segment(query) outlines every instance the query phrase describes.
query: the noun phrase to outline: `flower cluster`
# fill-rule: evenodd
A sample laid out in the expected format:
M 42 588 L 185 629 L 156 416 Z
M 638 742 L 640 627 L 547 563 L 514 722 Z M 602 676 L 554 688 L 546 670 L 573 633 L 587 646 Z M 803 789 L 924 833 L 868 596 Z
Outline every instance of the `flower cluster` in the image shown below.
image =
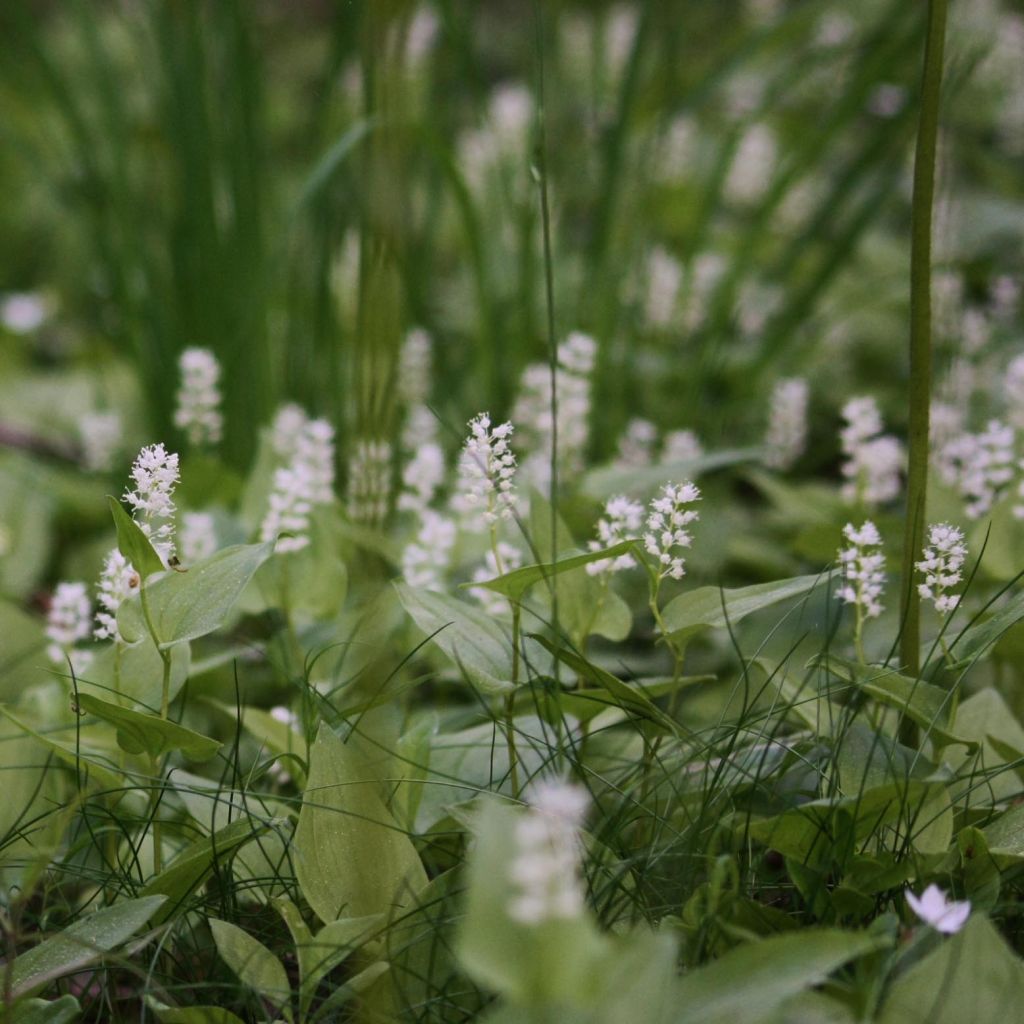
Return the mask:
M 116 620 L 117 612 L 122 602 L 139 588 L 140 582 L 139 575 L 118 549 L 114 547 L 106 556 L 98 585 L 97 602 L 99 606 L 95 617 L 96 625 L 92 635 L 98 640 L 110 639 L 122 643 Z
M 648 420 L 636 418 L 628 423 L 623 434 L 619 439 L 616 462 L 628 468 L 650 465 L 653 460 L 654 450 L 658 435 L 656 426 Z
M 790 468 L 803 453 L 806 447 L 807 427 L 807 412 L 809 392 L 807 381 L 801 378 L 787 378 L 777 382 L 772 393 L 768 427 L 765 438 L 765 461 L 767 465 L 782 470 Z
M 699 460 L 704 454 L 704 447 L 694 430 L 685 429 L 669 431 L 663 439 L 659 463 L 673 465 L 680 463 L 687 463 Z
M 391 487 L 391 446 L 384 440 L 363 440 L 356 443 L 349 465 L 347 507 L 349 517 L 353 522 L 380 524 L 387 517 Z
M 514 429 L 510 421 L 492 428 L 489 413 L 483 412 L 469 422 L 470 434 L 465 443 L 459 459 L 457 491 L 452 503 L 456 511 L 470 518 L 467 525 L 477 528 L 492 527 L 501 520 L 512 518 L 515 502 L 514 476 L 516 468 L 516 459 L 509 445 Z
M 937 612 L 944 615 L 957 607 L 961 597 L 948 592 L 962 580 L 962 571 L 967 553 L 963 532 L 950 524 L 932 524 L 929 529 L 929 541 L 923 552 L 923 559 L 916 563 L 916 567 L 924 576 L 924 582 L 917 587 L 922 598 L 933 601 Z
M 451 520 L 430 509 L 425 508 L 420 511 L 420 527 L 414 541 L 405 546 L 402 556 L 402 571 L 404 579 L 410 586 L 438 590 L 442 588 L 444 575 L 448 568 L 452 549 L 455 542 L 456 528 Z
M 222 434 L 223 418 L 220 411 L 221 395 L 218 385 L 221 369 L 217 359 L 211 351 L 201 348 L 188 348 L 182 352 L 179 361 L 181 383 L 177 396 L 177 406 L 174 416 L 175 426 L 184 431 L 189 443 L 194 446 L 219 443 Z
M 312 509 L 308 479 L 301 464 L 292 464 L 275 470 L 267 511 L 261 524 L 260 539 L 264 543 L 276 540 L 275 551 L 285 553 L 301 550 L 309 544 L 310 516 Z
M 218 546 L 214 518 L 209 512 L 186 512 L 182 517 L 178 540 L 182 561 L 187 565 L 192 565 L 214 554 Z
M 884 607 L 880 601 L 885 585 L 885 555 L 876 549 L 881 546 L 882 540 L 877 527 L 869 519 L 858 529 L 848 522 L 842 533 L 851 546 L 839 550 L 838 557 L 844 581 L 836 596 L 845 603 L 854 605 L 860 618 L 871 618 L 879 616 Z
M 120 414 L 115 411 L 96 411 L 83 414 L 78 421 L 78 431 L 85 468 L 93 472 L 105 472 L 113 469 L 116 457 L 123 442 L 123 430 Z
M 875 504 L 891 500 L 900 494 L 900 479 L 905 461 L 904 448 L 893 435 L 883 434 L 881 417 L 874 399 L 870 397 L 859 397 L 848 401 L 841 412 L 846 423 L 840 434 L 842 450 L 846 458 L 841 471 L 846 478 L 842 491 L 844 499 L 851 503 Z
M 938 459 L 938 470 L 944 482 L 957 488 L 965 503 L 965 513 L 969 519 L 977 519 L 987 514 L 1002 491 L 1014 476 L 1014 428 L 993 419 L 981 433 L 963 433 L 949 441 L 943 448 Z
M 417 447 L 412 458 L 405 466 L 402 473 L 402 489 L 397 502 L 399 510 L 408 511 L 419 511 L 427 508 L 435 496 L 445 477 L 444 455 L 441 446 L 431 440 Z
M 629 539 L 639 537 L 643 527 L 644 506 L 623 496 L 612 497 L 606 504 L 604 516 L 596 523 L 597 539 L 589 542 L 590 550 L 595 551 L 610 547 Z M 599 575 L 632 568 L 636 565 L 635 557 L 627 553 L 613 558 L 601 559 L 586 565 L 586 571 L 592 575 Z
M 60 665 L 70 664 L 74 674 L 84 672 L 92 660 L 91 652 L 78 649 L 75 645 L 91 636 L 92 607 L 85 582 L 71 582 L 59 582 L 52 596 L 47 615 L 46 635 L 49 641 L 46 654 L 53 663 Z
M 687 527 L 699 518 L 698 511 L 685 507 L 700 499 L 700 491 L 691 481 L 678 485 L 671 483 L 664 485 L 660 496 L 652 500 L 647 521 L 647 531 L 643 538 L 646 551 L 657 561 L 659 568 L 659 578 L 671 577 L 678 580 L 685 576 L 685 562 L 679 551 L 690 547 L 693 538 Z
M 406 335 L 400 352 L 397 382 L 400 399 L 409 408 L 425 404 L 431 391 L 432 346 L 429 334 L 421 328 L 414 328 Z
M 473 576 L 473 583 L 483 583 L 521 567 L 523 561 L 521 552 L 513 546 L 503 541 L 498 541 L 494 549 L 489 549 L 485 555 L 484 565 L 476 569 Z M 508 600 L 504 595 L 485 587 L 469 587 L 469 593 L 481 603 L 487 613 L 491 615 L 500 615 L 509 609 Z
M 509 866 L 509 878 L 514 890 L 507 910 L 511 918 L 524 925 L 537 926 L 551 920 L 570 920 L 579 916 L 586 905 L 580 870 L 581 852 L 579 835 L 588 807 L 588 798 L 584 789 L 567 783 L 550 781 L 536 785 L 529 799 L 529 808 L 516 822 L 514 836 L 515 850 Z
M 301 436 L 309 422 L 309 418 L 303 409 L 295 403 L 288 403 L 278 408 L 271 426 L 271 445 L 276 455 L 283 460 L 290 460 L 295 454 Z
M 179 479 L 179 457 L 177 453 L 168 452 L 162 442 L 142 449 L 133 464 L 131 476 L 134 487 L 124 493 L 124 499 L 132 506 L 134 518 L 165 566 L 169 565 L 174 555 L 174 519 L 175 507 L 172 496 Z

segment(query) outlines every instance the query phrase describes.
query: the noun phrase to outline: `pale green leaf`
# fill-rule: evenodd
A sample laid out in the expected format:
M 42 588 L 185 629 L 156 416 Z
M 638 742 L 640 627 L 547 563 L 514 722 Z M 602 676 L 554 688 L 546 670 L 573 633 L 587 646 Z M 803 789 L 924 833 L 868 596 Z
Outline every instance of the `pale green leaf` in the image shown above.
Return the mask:
M 291 996 L 291 989 L 285 969 L 279 959 L 263 944 L 240 928 L 228 922 L 214 918 L 208 921 L 220 956 L 244 984 L 264 997 L 277 1007 L 285 1007 Z

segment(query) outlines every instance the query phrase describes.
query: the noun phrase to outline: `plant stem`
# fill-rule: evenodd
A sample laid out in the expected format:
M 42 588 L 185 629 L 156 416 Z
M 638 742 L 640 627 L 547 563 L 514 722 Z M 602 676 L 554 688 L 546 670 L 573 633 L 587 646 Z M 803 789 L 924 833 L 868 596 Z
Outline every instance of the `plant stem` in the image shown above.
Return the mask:
M 929 0 L 922 78 L 919 126 L 915 154 L 912 210 L 909 413 L 909 463 L 901 581 L 904 601 L 900 637 L 900 658 L 904 673 L 916 677 L 920 670 L 920 597 L 913 583 L 914 562 L 923 544 L 926 511 L 931 375 L 931 252 L 936 152 L 947 6 L 947 0 Z M 917 727 L 905 717 L 900 724 L 900 738 L 906 745 L 917 746 Z
M 505 699 L 505 724 L 511 788 L 513 797 L 518 799 L 520 793 L 518 775 L 518 760 L 515 740 L 514 713 L 515 692 L 518 687 L 519 666 L 520 624 L 521 611 L 518 602 L 512 602 L 512 638 L 513 642 L 512 663 L 512 676 L 513 690 Z

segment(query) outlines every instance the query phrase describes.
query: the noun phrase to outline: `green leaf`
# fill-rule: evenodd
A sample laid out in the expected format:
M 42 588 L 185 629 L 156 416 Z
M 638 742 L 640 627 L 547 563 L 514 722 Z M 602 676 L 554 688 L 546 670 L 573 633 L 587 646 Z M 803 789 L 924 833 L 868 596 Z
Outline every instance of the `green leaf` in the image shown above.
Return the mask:
M 118 547 L 121 553 L 143 579 L 165 570 L 165 566 L 154 549 L 148 537 L 115 497 L 108 495 L 107 498 L 116 530 Z
M 167 868 L 148 882 L 141 891 L 144 896 L 159 896 L 168 901 L 156 916 L 155 923 L 161 923 L 172 915 L 216 867 L 223 864 L 242 846 L 280 823 L 274 821 L 260 822 L 250 818 L 243 818 L 233 822 L 213 834 L 198 840 L 181 852 Z
M 142 929 L 165 901 L 165 896 L 148 896 L 130 900 L 87 914 L 61 932 L 17 957 L 9 967 L 10 996 L 15 999 L 40 989 L 53 980 L 78 971 L 124 943 Z
M 78 1018 L 81 1013 L 81 1009 L 77 999 L 69 995 L 65 995 L 52 1001 L 43 999 L 30 999 L 18 1003 L 8 1015 L 0 1017 L 4 1024 L 70 1024 Z
M 214 631 L 222 625 L 242 591 L 257 570 L 273 553 L 273 543 L 229 546 L 185 571 L 167 573 L 146 587 L 146 596 L 154 631 L 160 648 L 166 649 L 177 643 L 202 637 Z M 131 643 L 143 637 L 147 631 L 139 598 L 134 596 L 122 603 L 118 613 L 118 626 L 123 637 Z
M 734 589 L 728 589 L 712 586 L 704 587 L 679 595 L 666 606 L 662 614 L 667 629 L 674 638 L 683 639 L 709 628 L 722 628 L 740 621 L 747 616 L 785 600 L 802 596 L 828 580 L 832 572 L 815 574 Z
M 512 642 L 495 618 L 478 609 L 448 595 L 411 587 L 404 583 L 395 583 L 396 588 L 403 606 L 421 631 L 431 638 L 432 642 L 461 668 L 472 683 L 487 694 L 503 693 L 512 689 Z
M 672 1019 L 681 1024 L 698 1021 L 702 1024 L 752 1024 L 770 1021 L 785 1001 L 825 981 L 832 972 L 850 961 L 882 948 L 883 940 L 867 934 L 825 929 L 807 929 L 800 932 L 773 937 L 742 945 L 711 964 L 685 975 L 676 988 L 675 1004 L 680 1010 Z
M 527 590 L 536 583 L 553 578 L 563 573 L 580 568 L 599 560 L 616 557 L 630 552 L 636 545 L 636 541 L 624 541 L 609 548 L 566 557 L 550 563 L 541 563 L 524 566 L 505 574 L 483 582 L 461 584 L 462 587 L 480 586 L 504 595 L 514 602 L 519 602 Z
M 666 482 L 694 478 L 711 470 L 758 459 L 761 454 L 760 449 L 748 448 L 709 453 L 687 463 L 664 463 L 647 466 L 626 467 L 616 464 L 601 466 L 591 470 L 584 475 L 581 485 L 582 490 L 592 497 L 604 499 L 619 494 L 650 494 Z
M 192 761 L 208 761 L 220 749 L 221 743 L 169 720 L 162 719 L 154 715 L 125 708 L 102 700 L 89 694 L 80 693 L 77 698 L 79 709 L 115 725 L 119 745 L 127 752 L 133 754 L 145 753 L 155 758 L 170 750 L 179 750 Z
M 155 1015 L 160 1024 L 245 1024 L 241 1019 L 230 1011 L 222 1008 L 211 1006 L 169 1007 L 151 1004 Z
M 111 643 L 103 645 L 83 676 L 78 677 L 79 693 L 91 693 L 103 700 L 116 701 L 120 698 L 149 709 L 159 709 L 162 697 L 163 658 L 148 634 L 137 643 L 131 645 Z M 171 649 L 171 669 L 168 699 L 173 700 L 189 677 L 191 668 L 191 653 L 189 644 L 179 644 Z
M 919 1021 L 929 1024 L 998 1024 L 1011 1019 L 1012 1007 L 1024 1005 L 1024 966 L 1000 936 L 993 925 L 982 914 L 974 914 L 960 932 L 942 941 L 935 950 L 911 966 L 890 985 L 876 1021 L 880 1024 L 902 1024 Z
M 276 1007 L 284 1007 L 290 1001 L 291 989 L 285 969 L 280 961 L 266 946 L 237 926 L 219 919 L 211 918 L 209 923 L 219 955 L 245 985 L 254 990 L 268 1000 Z
M 904 676 L 891 669 L 874 666 L 865 666 L 830 652 L 813 657 L 810 664 L 819 665 L 836 678 L 855 686 L 876 699 L 895 707 L 920 726 L 931 739 L 942 744 L 962 744 L 973 750 L 977 748 L 977 742 L 954 733 L 947 720 L 948 709 L 950 705 L 950 693 L 924 681 Z
M 963 666 L 969 664 L 978 658 L 1015 624 L 1024 618 L 1024 592 L 1018 592 L 1005 605 L 988 618 L 967 627 L 951 644 L 951 652 L 955 654 L 958 666 Z
M 410 892 L 418 891 L 428 880 L 411 839 L 399 828 L 380 796 L 380 780 L 371 776 L 362 759 L 350 744 L 345 744 L 325 726 L 321 725 L 312 751 L 309 776 L 295 835 L 293 853 L 297 877 L 305 898 L 321 920 L 329 924 L 344 915 L 358 917 L 387 912 L 404 902 Z

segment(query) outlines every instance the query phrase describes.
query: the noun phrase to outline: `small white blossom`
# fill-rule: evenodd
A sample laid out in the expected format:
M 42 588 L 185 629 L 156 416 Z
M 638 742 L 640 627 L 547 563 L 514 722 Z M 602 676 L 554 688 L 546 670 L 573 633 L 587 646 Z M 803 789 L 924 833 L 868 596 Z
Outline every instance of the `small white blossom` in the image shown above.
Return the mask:
M 386 519 L 391 491 L 391 446 L 383 440 L 364 439 L 356 443 L 349 465 L 347 507 L 349 518 L 354 522 L 378 524 Z
M 332 503 L 334 496 L 335 461 L 334 428 L 330 423 L 323 419 L 308 420 L 297 437 L 293 461 L 297 465 L 302 465 L 309 488 L 309 499 L 313 505 L 322 505 Z
M 657 329 L 665 329 L 672 326 L 678 297 L 683 275 L 682 268 L 677 260 L 661 247 L 656 247 L 651 250 L 646 263 L 646 273 L 647 287 L 644 308 L 645 321 L 650 326 Z
M 905 463 L 905 452 L 899 441 L 891 435 L 881 433 L 882 420 L 874 399 L 870 397 L 853 398 L 843 407 L 842 414 L 846 422 L 840 434 L 842 450 L 847 459 L 841 468 L 846 480 L 841 491 L 845 501 L 852 503 L 864 503 L 872 505 L 894 499 L 901 492 L 901 476 Z
M 685 575 L 685 562 L 679 550 L 691 547 L 692 537 L 687 527 L 699 518 L 699 512 L 685 507 L 700 499 L 700 490 L 691 482 L 687 481 L 680 485 L 669 483 L 664 486 L 660 495 L 652 500 L 647 521 L 647 532 L 643 535 L 645 549 L 658 563 L 660 578 L 670 577 L 679 580 Z
M 623 496 L 612 497 L 606 504 L 605 514 L 596 524 L 597 539 L 589 541 L 589 550 L 596 551 L 608 548 L 626 540 L 638 538 L 642 532 L 644 512 L 644 506 Z M 630 554 L 626 553 L 613 558 L 603 559 L 587 564 L 586 569 L 590 575 L 599 575 L 633 568 L 636 564 L 635 558 Z
M 124 498 L 132 507 L 135 520 L 144 534 L 148 537 L 155 551 L 165 566 L 169 565 L 174 553 L 174 520 L 175 506 L 171 496 L 179 479 L 179 457 L 177 453 L 168 452 L 162 442 L 142 449 L 134 462 L 131 473 L 134 488 L 125 492 Z
M 938 471 L 946 484 L 955 486 L 965 501 L 965 513 L 969 519 L 977 519 L 987 514 L 998 497 L 1014 476 L 1014 432 L 1012 427 L 993 419 L 980 434 L 964 433 L 946 443 L 937 460 Z
M 802 378 L 787 378 L 777 382 L 772 393 L 768 427 L 765 438 L 765 464 L 780 470 L 789 469 L 803 453 L 806 447 L 807 427 L 807 413 L 809 390 L 807 381 Z
M 188 566 L 207 558 L 216 552 L 218 545 L 214 518 L 211 514 L 203 512 L 186 512 L 182 517 L 178 539 L 182 561 Z
M 115 461 L 123 442 L 123 430 L 120 414 L 115 411 L 97 411 L 83 414 L 78 421 L 78 430 L 85 467 L 92 472 L 105 472 L 114 468 Z
M 438 419 L 432 410 L 424 405 L 414 405 L 407 410 L 401 433 L 401 450 L 405 453 L 415 452 L 421 445 L 430 442 L 437 443 L 438 429 Z
M 910 889 L 906 890 L 906 899 L 912 910 L 922 921 L 941 933 L 954 934 L 964 926 L 971 912 L 971 903 L 967 901 L 951 901 L 937 885 L 933 884 L 927 887 L 919 898 Z
M 441 591 L 445 574 L 449 566 L 450 558 L 456 535 L 455 523 L 430 509 L 422 509 L 421 522 L 415 541 L 405 545 L 402 556 L 402 571 L 405 581 L 411 586 Z
M 916 563 L 916 568 L 925 576 L 925 581 L 917 587 L 922 598 L 933 601 L 937 611 L 944 615 L 957 607 L 960 599 L 959 595 L 953 595 L 947 592 L 962 580 L 962 571 L 967 553 L 963 532 L 950 524 L 932 524 L 929 529 L 929 541 L 923 552 L 923 559 Z
M 45 633 L 50 642 L 46 649 L 49 659 L 57 665 L 66 665 L 69 661 L 75 674 L 84 671 L 92 661 L 92 652 L 78 649 L 76 645 L 91 635 L 92 608 L 85 582 L 59 582 L 50 600 Z
M 221 395 L 218 385 L 221 370 L 220 365 L 212 352 L 207 349 L 193 347 L 182 351 L 179 361 L 181 384 L 177 394 L 177 408 L 174 414 L 174 425 L 184 431 L 189 443 L 194 446 L 219 443 L 222 435 L 223 419 L 220 411 Z
M 138 589 L 140 582 L 139 575 L 118 549 L 114 548 L 106 555 L 97 590 L 97 602 L 99 606 L 95 618 L 96 624 L 93 634 L 97 640 L 111 639 L 117 642 L 123 642 L 117 626 L 116 616 L 121 603 Z
M 289 403 L 279 408 L 274 418 L 271 428 L 271 441 L 273 449 L 277 456 L 283 460 L 289 460 L 294 456 L 301 436 L 310 418 L 300 406 L 294 403 Z
M 445 467 L 443 451 L 439 445 L 431 441 L 418 446 L 413 457 L 405 466 L 402 473 L 402 489 L 397 502 L 399 510 L 408 511 L 419 511 L 427 508 L 435 496 L 445 477 Z
M 769 185 L 774 172 L 777 152 L 776 134 L 764 123 L 754 123 L 745 130 L 738 143 L 723 189 L 725 196 L 734 205 L 749 205 L 755 203 L 763 196 Z
M 657 440 L 657 429 L 654 424 L 645 419 L 635 418 L 628 423 L 624 432 L 619 441 L 616 462 L 626 467 L 636 467 L 650 465 L 653 460 L 654 447 Z
M 550 920 L 572 920 L 584 911 L 585 897 L 580 871 L 581 851 L 579 834 L 588 808 L 588 797 L 583 788 L 559 781 L 547 781 L 535 786 L 529 798 L 529 807 L 516 822 L 514 836 L 515 850 L 509 866 L 509 879 L 515 889 L 507 910 L 511 918 L 524 925 L 536 926 Z
M 38 293 L 9 293 L 0 298 L 0 322 L 6 330 L 16 334 L 27 334 L 38 330 L 46 321 L 52 313 L 51 303 L 43 296 Z
M 271 708 L 269 712 L 270 716 L 276 721 L 287 726 L 294 731 L 298 731 L 299 722 L 297 714 L 284 705 L 279 705 Z
M 260 539 L 264 543 L 276 540 L 275 551 L 285 553 L 301 550 L 310 543 L 311 486 L 305 465 L 297 462 L 275 470 L 267 511 L 261 524 Z M 278 536 L 285 532 L 292 536 Z
M 517 460 L 510 447 L 510 441 L 514 429 L 510 421 L 492 428 L 489 413 L 478 414 L 469 424 L 470 434 L 465 443 L 459 459 L 457 492 L 452 501 L 453 508 L 465 516 L 472 516 L 466 524 L 473 529 L 495 525 L 499 520 L 512 518 L 515 502 L 514 478 Z
M 704 453 L 703 445 L 694 430 L 684 429 L 667 432 L 663 439 L 662 448 L 659 462 L 663 464 L 672 464 L 693 462 L 703 457 Z
M 884 606 L 880 603 L 885 583 L 885 556 L 881 551 L 871 550 L 881 546 L 882 540 L 876 526 L 869 519 L 858 529 L 848 522 L 842 533 L 851 546 L 838 552 L 838 559 L 843 577 L 843 583 L 835 596 L 845 603 L 854 605 L 862 618 L 873 618 L 879 616 Z
M 489 549 L 485 555 L 484 565 L 474 572 L 473 582 L 480 583 L 489 581 L 521 567 L 523 562 L 522 555 L 517 548 L 503 541 L 499 541 L 496 546 L 497 550 L 497 558 L 494 550 Z M 468 592 L 483 605 L 485 611 L 491 615 L 499 615 L 509 609 L 508 598 L 497 592 L 485 587 L 470 587 Z

